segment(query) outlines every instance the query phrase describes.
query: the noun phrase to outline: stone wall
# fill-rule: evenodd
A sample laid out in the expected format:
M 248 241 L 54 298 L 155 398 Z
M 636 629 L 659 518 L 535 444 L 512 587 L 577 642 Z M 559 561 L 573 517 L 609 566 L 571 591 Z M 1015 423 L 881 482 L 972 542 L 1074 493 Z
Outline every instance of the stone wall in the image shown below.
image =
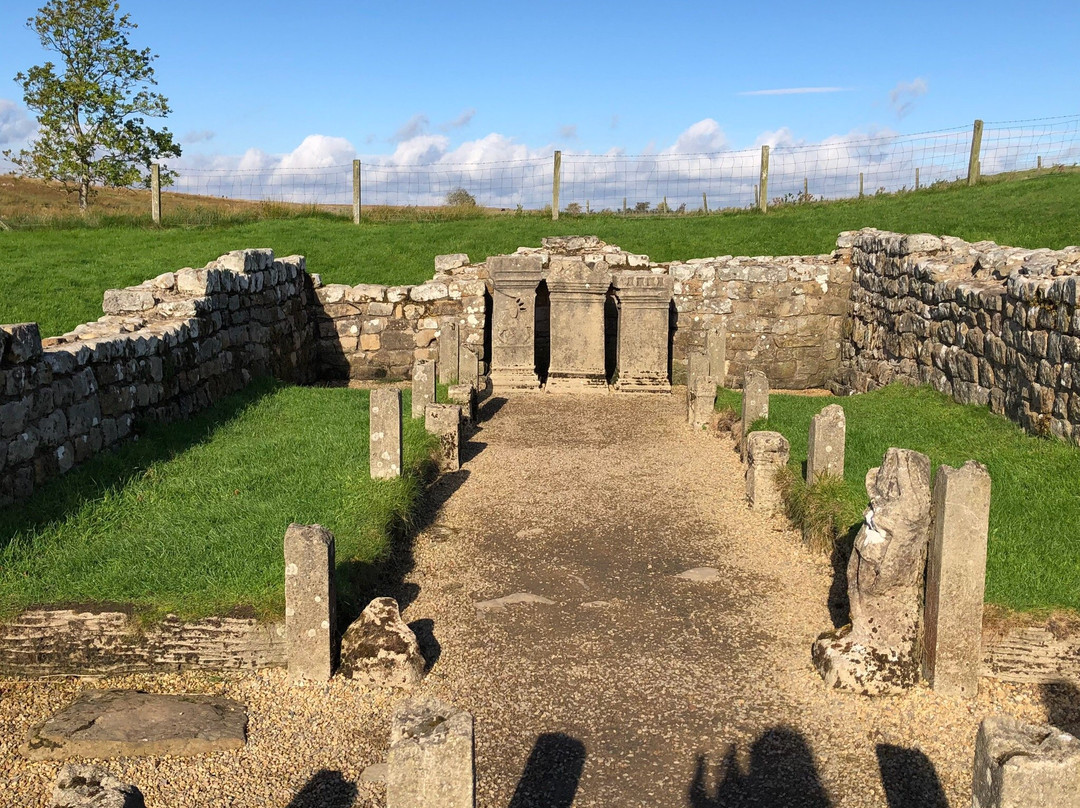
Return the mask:
M 851 248 L 854 279 L 850 340 L 834 387 L 838 392 L 864 391 L 898 380 L 931 385 L 962 403 L 980 404 L 1017 422 L 1031 433 L 1057 436 L 1080 444 L 1080 372 L 1073 371 L 1080 359 L 1080 248 L 1072 247 L 1058 251 L 1002 247 L 992 242 L 967 243 L 957 238 L 898 234 L 869 230 L 842 234 L 838 245 Z
M 315 349 L 309 314 L 310 280 L 300 255 L 276 260 L 270 250 L 244 250 L 225 255 L 203 268 L 166 273 L 135 287 L 104 292 L 105 316 L 64 335 L 41 340 L 36 323 L 0 327 L 0 506 L 29 496 L 36 487 L 130 435 L 138 419 L 170 421 L 185 418 L 246 385 L 253 376 L 271 374 L 289 381 L 312 381 Z

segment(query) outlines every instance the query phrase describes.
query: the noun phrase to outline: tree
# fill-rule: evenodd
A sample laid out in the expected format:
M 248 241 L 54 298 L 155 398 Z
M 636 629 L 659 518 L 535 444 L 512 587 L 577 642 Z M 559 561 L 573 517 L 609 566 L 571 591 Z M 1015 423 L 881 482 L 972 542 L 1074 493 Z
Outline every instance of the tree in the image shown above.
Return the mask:
M 447 193 L 446 198 L 446 204 L 452 207 L 473 208 L 478 206 L 476 198 L 461 186 Z
M 78 191 L 80 208 L 86 211 L 95 185 L 130 186 L 141 180 L 148 184 L 150 164 L 158 158 L 178 157 L 182 151 L 167 128 L 156 130 L 146 125 L 145 117 L 164 118 L 171 112 L 166 98 L 150 88 L 156 85 L 152 63 L 156 58 L 148 48 L 138 51 L 129 46 L 127 32 L 137 27 L 127 14 L 119 16 L 119 4 L 113 0 L 49 0 L 26 25 L 37 34 L 44 49 L 60 54 L 60 66 L 48 61 L 17 74 L 14 80 L 22 86 L 26 106 L 38 114 L 39 133 L 28 149 L 3 153 L 27 175 L 60 181 L 68 192 Z M 173 173 L 162 171 L 162 182 L 170 182 Z

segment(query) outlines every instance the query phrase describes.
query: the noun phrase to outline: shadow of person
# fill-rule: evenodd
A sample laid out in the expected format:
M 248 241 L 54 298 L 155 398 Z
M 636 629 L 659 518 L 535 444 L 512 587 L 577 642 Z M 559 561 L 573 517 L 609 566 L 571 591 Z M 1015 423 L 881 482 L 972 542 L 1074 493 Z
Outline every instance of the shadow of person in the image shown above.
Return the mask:
M 1074 683 L 1063 680 L 1052 683 L 1045 683 L 1040 685 L 1041 697 L 1048 714 L 1048 722 L 1054 726 L 1076 737 L 1080 737 L 1080 689 Z
M 508 808 L 570 808 L 574 800 L 585 762 L 586 752 L 584 744 L 579 740 L 562 733 L 544 733 L 537 738 Z
M 875 749 L 879 765 L 882 784 L 885 791 L 888 808 L 950 808 L 932 761 L 922 751 L 886 744 L 878 744 Z
M 784 726 L 765 731 L 750 747 L 748 769 L 743 773 L 736 758 L 736 746 L 731 746 L 716 770 L 714 790 L 710 793 L 705 755 L 699 755 L 694 775 L 687 793 L 687 804 L 693 808 L 746 808 L 766 806 L 780 808 L 830 808 L 831 804 L 818 775 L 809 746 L 800 733 Z
M 288 804 L 287 808 L 351 808 L 358 794 L 358 790 L 355 784 L 346 780 L 339 771 L 321 770 L 312 776 L 304 786 Z

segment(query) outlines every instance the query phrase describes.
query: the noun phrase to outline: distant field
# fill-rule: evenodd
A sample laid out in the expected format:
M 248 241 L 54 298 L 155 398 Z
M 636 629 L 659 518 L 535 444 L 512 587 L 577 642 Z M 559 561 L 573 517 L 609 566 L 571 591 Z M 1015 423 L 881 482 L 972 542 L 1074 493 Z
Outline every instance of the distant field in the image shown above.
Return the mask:
M 306 217 L 227 223 L 229 212 L 190 217 L 186 225 L 168 226 L 169 194 L 165 195 L 166 228 L 156 228 L 129 217 L 91 227 L 76 220 L 65 220 L 70 226 L 0 232 L 0 322 L 39 321 L 44 335 L 58 334 L 98 317 L 104 289 L 134 284 L 165 271 L 202 264 L 226 251 L 249 247 L 271 247 L 278 254 L 306 254 L 309 268 L 329 282 L 415 284 L 432 276 L 434 255 L 465 251 L 475 260 L 538 243 L 546 235 L 590 234 L 661 261 L 727 254 L 811 254 L 831 251 L 838 232 L 869 226 L 906 232 L 932 232 L 1017 246 L 1058 248 L 1080 242 L 1075 210 L 1080 209 L 1080 174 L 1061 173 L 973 187 L 954 186 L 854 200 L 776 207 L 765 216 L 753 210 L 683 217 L 562 216 L 556 223 L 537 215 L 484 215 L 446 220 L 351 223 L 349 219 L 321 212 Z M 0 217 L 4 217 L 5 191 L 0 182 Z

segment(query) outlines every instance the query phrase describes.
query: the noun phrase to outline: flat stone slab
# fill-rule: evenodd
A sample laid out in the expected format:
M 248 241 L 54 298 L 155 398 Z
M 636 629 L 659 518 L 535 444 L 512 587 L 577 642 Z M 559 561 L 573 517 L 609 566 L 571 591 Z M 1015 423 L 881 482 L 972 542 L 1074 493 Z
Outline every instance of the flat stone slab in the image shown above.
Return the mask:
M 58 760 L 72 757 L 105 758 L 166 755 L 185 756 L 242 748 L 245 742 L 247 715 L 244 705 L 226 697 L 207 695 L 163 695 L 127 690 L 91 690 L 83 693 L 69 706 L 32 730 L 20 750 L 22 756 L 37 760 Z

